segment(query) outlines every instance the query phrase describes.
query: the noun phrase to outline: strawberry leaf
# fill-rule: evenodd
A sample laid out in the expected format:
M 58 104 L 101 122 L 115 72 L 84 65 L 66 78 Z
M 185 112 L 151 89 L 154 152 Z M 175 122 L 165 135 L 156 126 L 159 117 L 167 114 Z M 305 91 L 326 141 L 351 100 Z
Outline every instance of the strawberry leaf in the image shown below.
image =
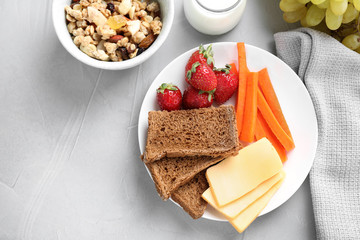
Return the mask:
M 205 50 L 202 44 L 199 46 L 199 52 L 200 54 L 204 54 L 205 52 Z
M 162 83 L 160 87 L 157 90 L 158 93 L 160 93 L 164 94 L 164 91 L 165 89 L 175 91 L 179 89 L 174 85 L 170 83 L 171 84 L 166 83 Z
M 191 72 L 194 73 L 196 72 L 196 68 L 201 64 L 199 62 L 196 62 L 192 65 Z
M 196 68 L 201 64 L 199 62 L 195 62 L 195 64 L 194 62 L 191 68 L 191 70 L 190 70 L 186 73 L 186 77 L 190 80 L 193 72 L 194 73 L 196 72 Z
M 208 93 L 208 101 L 211 102 L 212 98 L 213 95 L 216 90 L 216 88 L 210 91 L 207 91 L 199 90 L 199 94 L 198 92 L 199 95 L 204 93 Z
M 207 60 L 207 64 L 209 65 L 214 64 L 213 52 L 212 48 L 212 44 L 211 44 L 205 49 L 203 45 L 201 44 L 199 47 L 199 53 L 203 55 Z
M 227 76 L 229 74 L 231 69 L 231 65 L 227 64 L 226 63 L 225 68 L 215 68 L 215 66 L 213 70 L 216 71 L 221 71 L 225 73 Z
M 178 89 L 176 87 L 172 86 L 167 88 L 169 90 L 176 91 Z
M 212 98 L 212 94 L 208 94 L 208 101 L 211 102 Z
M 157 92 L 160 93 L 164 94 L 164 89 L 159 89 L 161 88 L 157 89 Z
M 188 70 L 187 74 L 186 75 L 189 80 L 190 80 L 192 75 L 191 70 Z

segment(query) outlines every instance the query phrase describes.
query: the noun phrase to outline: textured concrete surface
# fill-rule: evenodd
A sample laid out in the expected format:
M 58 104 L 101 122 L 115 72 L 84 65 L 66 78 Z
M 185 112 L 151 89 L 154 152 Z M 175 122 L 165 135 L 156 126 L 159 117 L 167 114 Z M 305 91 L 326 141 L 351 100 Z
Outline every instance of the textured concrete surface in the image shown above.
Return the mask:
M 71 56 L 58 41 L 51 21 L 51 0 L 28 1 L 0 1 L 1 56 L 0 64 L 0 240 L 43 240 L 84 239 L 88 240 L 137 239 L 276 239 L 315 239 L 315 234 L 313 214 L 308 179 L 291 199 L 274 211 L 258 219 L 241 235 L 227 223 L 202 219 L 194 221 L 172 202 L 162 202 L 157 195 L 152 182 L 139 158 L 140 153 L 137 136 L 137 125 L 140 107 L 148 87 L 160 71 L 172 60 L 185 51 L 203 43 L 227 41 L 243 41 L 275 53 L 273 34 L 296 27 L 284 22 L 276 0 L 249 0 L 243 19 L 235 29 L 224 35 L 211 37 L 199 33 L 190 26 L 184 16 L 182 1 L 175 1 L 175 19 L 170 35 L 160 50 L 145 63 L 132 69 L 121 71 L 104 71 L 84 65 Z

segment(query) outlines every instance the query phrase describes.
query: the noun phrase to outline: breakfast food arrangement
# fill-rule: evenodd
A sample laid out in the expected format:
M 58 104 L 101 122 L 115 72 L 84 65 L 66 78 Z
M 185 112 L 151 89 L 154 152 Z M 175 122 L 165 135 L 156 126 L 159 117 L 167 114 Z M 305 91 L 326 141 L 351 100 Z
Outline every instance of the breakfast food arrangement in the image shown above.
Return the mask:
M 73 0 L 70 6 L 65 6 L 67 27 L 74 43 L 82 52 L 93 58 L 103 61 L 112 61 L 117 62 L 131 59 L 139 55 L 148 49 L 156 39 L 160 33 L 162 28 L 162 23 L 159 3 L 155 1 L 150 2 L 146 1 L 131 0 L 115 1 L 109 0 L 105 1 L 99 0 L 94 1 L 80 0 Z
M 286 176 L 283 166 L 287 160 L 287 154 L 296 147 L 268 73 L 268 69 L 264 68 L 257 72 L 251 72 L 247 64 L 246 45 L 240 41 L 236 46 L 237 61 L 230 62 L 222 68 L 215 66 L 216 60 L 211 45 L 205 47 L 201 45 L 191 55 L 184 67 L 183 82 L 186 88 L 182 89 L 171 83 L 162 83 L 157 89 L 153 89 L 159 110 L 148 112 L 148 124 L 145 150 L 141 158 L 150 173 L 159 196 L 164 200 L 171 199 L 177 203 L 194 219 L 201 218 L 209 205 L 231 223 L 240 234 L 251 224 L 267 205 L 282 184 Z M 231 98 L 235 98 L 235 105 L 227 103 Z
M 85 0 L 0 1 L 1 50 L 0 125 L 0 240 L 193 240 L 258 240 L 306 240 L 360 240 L 360 0 Z

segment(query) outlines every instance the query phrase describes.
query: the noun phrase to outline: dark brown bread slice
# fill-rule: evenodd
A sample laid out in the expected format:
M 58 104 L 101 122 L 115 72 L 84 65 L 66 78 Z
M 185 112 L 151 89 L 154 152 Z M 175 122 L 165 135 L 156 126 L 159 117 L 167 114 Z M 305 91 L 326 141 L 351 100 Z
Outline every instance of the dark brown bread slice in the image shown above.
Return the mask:
M 215 158 L 204 156 L 200 157 L 195 157 L 173 158 L 168 158 L 166 157 L 160 160 L 150 163 L 146 164 L 151 174 L 157 190 L 160 196 L 163 200 L 167 200 L 170 196 L 176 189 L 185 184 L 193 178 L 196 174 L 212 165 L 217 163 L 221 161 L 224 157 L 217 157 Z
M 143 161 L 147 163 L 159 160 L 164 157 L 212 156 L 211 157 L 236 155 L 240 147 L 235 116 L 235 111 L 233 105 L 225 106 L 186 110 L 182 110 L 169 112 L 165 111 L 150 111 L 148 115 L 148 133 L 146 147 Z
M 184 185 L 179 187 L 170 197 L 181 206 L 193 219 L 197 219 L 201 217 L 204 213 L 207 206 L 207 202 L 201 197 L 203 193 L 209 186 L 205 176 L 205 169 L 203 171 L 197 174 L 191 181 Z

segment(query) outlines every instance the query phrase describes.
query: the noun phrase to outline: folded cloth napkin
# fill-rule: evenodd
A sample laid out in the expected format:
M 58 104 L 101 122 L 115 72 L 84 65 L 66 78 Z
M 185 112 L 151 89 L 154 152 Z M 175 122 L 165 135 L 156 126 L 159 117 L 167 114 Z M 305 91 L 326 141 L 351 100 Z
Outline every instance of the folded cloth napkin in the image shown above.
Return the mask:
M 278 56 L 290 66 L 302 79 L 309 92 L 315 107 L 319 130 L 319 140 L 314 164 L 310 173 L 310 184 L 318 239 L 360 239 L 360 54 L 348 49 L 336 40 L 326 34 L 307 28 L 301 28 L 293 31 L 277 33 L 274 37 Z

